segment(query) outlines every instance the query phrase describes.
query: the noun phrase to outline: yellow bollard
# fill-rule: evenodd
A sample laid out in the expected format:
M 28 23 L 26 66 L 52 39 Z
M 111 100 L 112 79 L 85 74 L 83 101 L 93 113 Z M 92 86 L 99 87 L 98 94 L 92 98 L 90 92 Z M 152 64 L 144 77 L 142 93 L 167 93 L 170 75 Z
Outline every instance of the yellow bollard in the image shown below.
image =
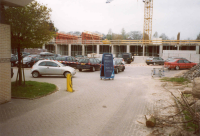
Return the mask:
M 69 92 L 73 92 L 72 85 L 72 78 L 71 74 L 67 74 L 67 91 Z

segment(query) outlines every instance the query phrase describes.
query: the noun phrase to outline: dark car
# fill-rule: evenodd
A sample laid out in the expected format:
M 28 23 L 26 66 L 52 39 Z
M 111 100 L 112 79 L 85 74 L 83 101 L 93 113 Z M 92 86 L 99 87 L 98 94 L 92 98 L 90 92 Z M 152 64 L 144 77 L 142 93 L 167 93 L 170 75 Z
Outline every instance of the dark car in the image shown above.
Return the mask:
M 131 53 L 123 53 L 119 55 L 118 54 L 118 58 L 123 58 L 125 62 L 129 64 L 134 61 L 134 55 L 133 57 Z
M 148 57 L 146 60 L 146 64 L 148 65 L 150 64 L 157 65 L 155 64 L 164 65 L 165 60 L 160 57 Z
M 119 71 L 124 71 L 125 70 L 125 66 L 122 58 L 117 59 L 116 57 L 113 61 L 114 61 L 114 70 L 117 75 Z
M 77 61 L 75 57 L 71 56 L 59 56 L 61 57 L 56 57 L 55 60 L 59 61 L 61 63 L 66 66 L 68 66 L 75 67 L 75 69 L 77 65 Z
M 14 74 L 13 69 L 11 66 L 11 78 L 12 78 Z
M 94 58 L 83 58 L 79 59 L 77 66 L 77 70 L 78 68 L 80 72 L 81 71 L 84 69 L 88 69 L 94 72 L 96 70 L 100 70 L 100 64 L 99 60 L 98 60 Z
M 11 67 L 13 67 L 17 64 L 16 63 L 18 60 L 17 56 L 13 55 L 12 55 L 10 60 L 11 64 Z
M 26 56 L 25 58 L 24 56 L 22 63 L 23 61 L 22 67 L 26 67 L 30 68 L 31 67 L 38 61 L 39 61 L 39 57 L 35 56 Z M 16 62 L 17 67 L 18 66 L 18 62 Z

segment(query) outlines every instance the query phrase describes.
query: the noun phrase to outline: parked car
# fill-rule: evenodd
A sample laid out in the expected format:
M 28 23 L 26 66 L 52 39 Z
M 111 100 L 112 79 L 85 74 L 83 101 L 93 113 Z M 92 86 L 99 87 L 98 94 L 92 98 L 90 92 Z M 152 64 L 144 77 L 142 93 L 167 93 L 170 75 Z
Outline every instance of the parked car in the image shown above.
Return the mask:
M 18 61 L 18 59 L 16 55 L 12 55 L 10 60 L 11 64 L 11 67 L 14 67 L 15 66 L 17 61 Z
M 120 71 L 124 71 L 125 70 L 125 66 L 122 58 L 116 58 L 112 61 L 114 61 L 114 70 L 117 75 L 119 72 Z
M 81 71 L 84 69 L 88 69 L 94 72 L 96 70 L 100 70 L 100 64 L 99 60 L 98 60 L 94 58 L 83 58 L 79 59 L 79 60 L 77 64 L 77 70 L 78 68 L 80 72 Z
M 125 63 L 125 62 L 123 58 L 114 58 L 114 60 L 120 59 L 121 60 L 124 65 Z
M 82 58 L 87 58 L 87 56 L 81 55 L 76 55 L 75 57 L 77 61 Z
M 125 62 L 129 64 L 134 61 L 134 55 L 133 57 L 131 53 L 121 53 L 123 54 L 119 54 L 118 57 L 119 58 L 123 58 Z
M 169 57 L 164 61 L 169 61 L 175 59 L 185 59 L 187 58 L 179 57 Z
M 26 67 L 30 68 L 31 67 L 38 61 L 39 61 L 39 59 L 36 55 L 35 57 L 33 56 L 27 56 L 23 58 L 23 62 L 22 67 Z M 17 67 L 18 65 L 18 60 L 16 63 Z
M 14 74 L 13 69 L 11 66 L 11 78 L 12 78 Z
M 75 69 L 77 65 L 77 61 L 75 57 L 71 56 L 59 56 L 61 57 L 56 57 L 55 60 L 59 61 L 61 63 L 66 66 L 68 66 L 75 67 Z
M 75 69 L 71 67 L 67 66 L 65 66 L 59 62 L 58 61 L 48 60 L 39 60 L 38 62 L 34 64 L 31 70 L 31 73 L 34 78 L 36 78 L 42 75 L 63 75 L 65 78 L 69 72 L 71 74 L 73 75 L 77 74 L 76 73 Z
M 146 64 L 148 65 L 150 64 L 157 65 L 155 64 L 164 65 L 165 60 L 160 57 L 148 57 L 146 60 Z
M 168 61 L 164 63 L 165 64 L 163 65 L 169 69 L 175 69 L 177 70 L 182 69 L 189 69 L 197 65 L 197 63 L 195 63 L 191 62 L 186 59 L 174 59 L 169 61 Z

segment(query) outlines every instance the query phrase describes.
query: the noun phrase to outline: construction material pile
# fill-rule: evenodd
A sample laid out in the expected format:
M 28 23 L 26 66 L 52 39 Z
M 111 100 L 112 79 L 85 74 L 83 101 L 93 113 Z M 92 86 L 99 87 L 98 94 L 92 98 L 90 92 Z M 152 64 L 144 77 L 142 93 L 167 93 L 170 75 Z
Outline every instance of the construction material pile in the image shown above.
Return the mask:
M 187 72 L 183 75 L 183 77 L 190 80 L 194 80 L 194 78 L 199 77 L 200 77 L 200 64 L 197 65 L 193 67 Z

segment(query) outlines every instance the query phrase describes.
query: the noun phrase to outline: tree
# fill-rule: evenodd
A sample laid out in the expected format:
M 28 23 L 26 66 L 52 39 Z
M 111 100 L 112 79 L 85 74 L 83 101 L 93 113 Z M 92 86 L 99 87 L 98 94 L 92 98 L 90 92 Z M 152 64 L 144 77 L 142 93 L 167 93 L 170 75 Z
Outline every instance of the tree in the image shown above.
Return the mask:
M 128 33 L 128 39 L 137 40 L 141 40 L 142 38 L 143 37 L 141 32 L 139 31 L 132 31 Z
M 158 38 L 158 32 L 156 31 L 153 36 L 154 38 Z
M 124 28 L 122 28 L 121 34 L 123 39 L 125 40 L 127 36 L 126 37 L 126 33 Z
M 200 40 L 200 32 L 197 36 L 196 40 Z
M 106 36 L 108 40 L 112 40 L 112 31 L 113 30 L 109 29 L 107 36 Z
M 169 40 L 168 36 L 167 36 L 163 33 L 158 37 L 161 38 L 163 39 L 161 40 Z
M 35 1 L 24 7 L 12 7 L 5 9 L 5 22 L 11 26 L 11 44 L 12 48 L 17 48 L 18 56 L 19 67 L 18 68 L 19 76 L 19 80 L 18 85 L 22 85 L 22 80 L 21 63 L 22 57 L 20 54 L 20 49 L 23 48 L 35 48 L 42 47 L 42 45 L 50 41 L 55 35 L 55 33 L 56 29 L 53 28 L 54 26 L 52 22 L 50 20 L 50 15 L 51 9 L 47 8 L 46 6 L 42 5 Z

